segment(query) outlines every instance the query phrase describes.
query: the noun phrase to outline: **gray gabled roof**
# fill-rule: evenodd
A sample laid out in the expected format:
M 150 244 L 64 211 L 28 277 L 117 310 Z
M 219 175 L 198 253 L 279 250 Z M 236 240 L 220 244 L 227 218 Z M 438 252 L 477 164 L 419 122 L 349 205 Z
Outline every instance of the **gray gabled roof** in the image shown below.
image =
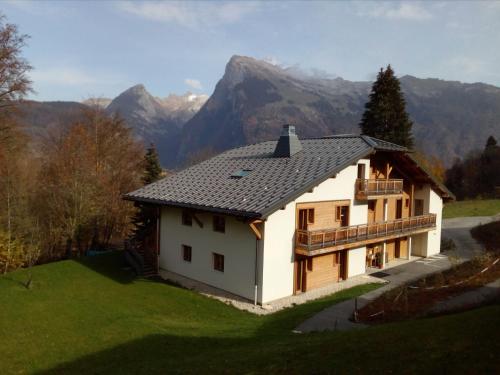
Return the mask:
M 230 150 L 126 195 L 125 199 L 136 201 L 196 209 L 253 218 L 264 218 L 318 184 L 366 156 L 378 150 L 385 151 L 408 151 L 403 147 L 367 136 L 351 135 L 341 135 L 321 138 L 300 140 L 303 150 L 290 157 L 272 157 L 278 142 L 270 141 L 246 146 Z

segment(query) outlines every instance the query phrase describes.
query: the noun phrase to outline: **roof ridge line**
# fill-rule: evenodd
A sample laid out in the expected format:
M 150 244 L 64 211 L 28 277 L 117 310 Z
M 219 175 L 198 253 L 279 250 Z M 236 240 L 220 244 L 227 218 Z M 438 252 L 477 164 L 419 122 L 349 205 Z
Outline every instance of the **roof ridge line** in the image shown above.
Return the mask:
M 370 147 L 375 148 L 377 147 L 377 143 L 369 136 L 363 134 L 359 136 L 370 146 Z

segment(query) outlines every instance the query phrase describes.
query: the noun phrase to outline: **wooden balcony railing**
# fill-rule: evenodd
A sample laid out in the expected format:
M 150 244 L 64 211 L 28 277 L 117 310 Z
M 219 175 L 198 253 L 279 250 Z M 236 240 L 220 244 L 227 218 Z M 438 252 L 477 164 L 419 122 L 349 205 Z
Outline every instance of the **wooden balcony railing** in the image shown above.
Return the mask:
M 368 196 L 375 196 L 393 194 L 402 194 L 403 190 L 403 179 L 356 179 L 356 199 L 367 199 Z
M 391 236 L 402 236 L 429 229 L 435 228 L 436 224 L 436 214 L 426 214 L 424 215 L 411 217 L 375 223 L 350 226 L 344 227 L 310 231 L 306 230 L 296 230 L 296 248 L 309 252 L 315 250 L 322 249 L 359 242 L 375 242 L 370 240 Z

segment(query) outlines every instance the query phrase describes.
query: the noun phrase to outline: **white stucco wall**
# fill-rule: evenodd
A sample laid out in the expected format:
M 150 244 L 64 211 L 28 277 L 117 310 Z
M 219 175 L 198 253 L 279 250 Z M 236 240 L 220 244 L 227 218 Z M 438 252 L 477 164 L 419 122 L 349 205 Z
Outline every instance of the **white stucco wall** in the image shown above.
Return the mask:
M 362 247 L 358 248 L 349 250 L 348 255 L 348 277 L 352 277 L 358 275 L 366 273 L 366 247 Z
M 267 218 L 265 225 L 265 237 L 263 255 L 262 286 L 262 301 L 264 303 L 293 294 L 294 260 L 294 237 L 296 221 L 296 203 L 337 200 L 350 200 L 350 225 L 362 224 L 367 222 L 367 203 L 355 203 L 355 181 L 357 177 L 357 165 L 352 165 L 339 172 L 335 178 L 330 178 L 314 188 L 312 192 L 305 193 L 294 201 L 290 202 L 281 210 L 276 211 Z M 350 250 L 349 259 L 348 277 L 365 272 L 365 261 L 366 247 Z M 369 159 L 363 159 L 358 162 L 366 164 L 365 173 L 365 179 L 369 177 Z
M 264 303 L 293 294 L 294 270 L 294 245 L 295 223 L 295 203 L 289 203 L 284 210 L 279 210 L 268 217 L 265 223 L 265 232 L 263 256 L 262 285 L 262 294 L 259 302 Z
M 427 233 L 428 238 L 427 245 L 427 256 L 428 256 L 440 253 L 441 237 L 442 211 L 443 205 L 442 199 L 434 190 L 430 189 L 429 209 L 429 213 L 436 213 L 436 229 Z
M 443 204 L 441 196 L 433 190 L 428 183 L 420 188 L 415 190 L 415 199 L 423 199 L 424 203 L 424 213 L 432 213 L 436 214 L 436 229 L 428 232 L 412 236 L 412 255 L 423 256 L 425 257 L 436 254 L 440 252 L 442 213 Z
M 212 224 L 212 214 L 206 213 L 196 215 L 203 223 L 203 228 L 199 227 L 197 223 L 193 220 L 192 226 L 182 226 L 182 209 L 172 208 L 162 208 L 161 222 L 160 249 L 160 268 L 197 280 L 252 300 L 254 299 L 254 282 L 256 237 L 247 224 L 237 220 L 233 217 L 226 216 L 226 222 L 225 233 L 214 232 Z M 213 270 L 213 252 L 224 255 L 224 272 Z M 183 261 L 181 246 L 184 244 L 192 247 L 192 262 Z

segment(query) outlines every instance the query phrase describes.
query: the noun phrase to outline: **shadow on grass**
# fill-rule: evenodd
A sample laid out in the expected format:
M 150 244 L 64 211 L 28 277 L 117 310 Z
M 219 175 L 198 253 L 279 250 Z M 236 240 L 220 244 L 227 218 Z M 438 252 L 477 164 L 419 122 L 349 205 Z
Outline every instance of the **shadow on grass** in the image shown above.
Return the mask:
M 101 255 L 90 256 L 86 256 L 78 259 L 74 259 L 74 261 L 84 266 L 93 271 L 113 280 L 114 281 L 123 284 L 128 284 L 132 282 L 137 278 L 131 267 L 126 263 L 123 251 L 115 251 L 110 253 L 105 253 Z
M 497 373 L 499 362 L 494 360 L 498 349 L 498 342 L 494 334 L 487 334 L 498 325 L 498 307 L 493 307 L 451 316 L 369 328 L 356 331 L 297 335 L 287 332 L 278 332 L 273 321 L 266 321 L 255 331 L 239 332 L 236 326 L 234 332 L 228 332 L 220 337 L 201 337 L 153 334 L 65 363 L 46 371 L 41 374 L 112 374 L 131 373 L 135 374 L 174 373 L 322 373 L 457 373 L 467 369 L 472 373 Z M 397 343 L 398 348 L 390 345 Z
M 275 349 L 266 351 L 263 340 L 243 338 L 182 337 L 177 336 L 156 334 L 143 337 L 112 348 L 79 358 L 73 362 L 62 364 L 52 369 L 40 373 L 43 374 L 133 374 L 170 373 L 195 373 L 199 374 L 229 372 L 250 372 L 253 367 L 260 368 L 269 363 L 275 363 L 280 370 L 286 370 L 288 356 L 278 356 Z M 268 341 L 266 345 L 277 345 L 271 341 Z
M 375 285 L 364 285 L 341 291 L 336 294 L 277 312 L 266 316 L 257 316 L 228 306 L 227 309 L 235 309 L 235 313 L 241 314 L 241 327 L 236 319 L 233 327 L 224 325 L 212 336 L 194 336 L 196 331 L 186 331 L 186 336 L 163 334 L 148 335 L 93 354 L 86 355 L 71 362 L 65 363 L 41 373 L 46 374 L 75 373 L 90 373 L 94 374 L 109 373 L 221 373 L 235 373 L 258 371 L 271 368 L 272 372 L 294 372 L 289 365 L 294 361 L 300 361 L 303 348 L 302 344 L 317 336 L 299 335 L 291 332 L 298 324 L 312 315 L 336 303 L 344 301 L 379 286 Z M 329 335 L 344 334 L 340 332 Z

